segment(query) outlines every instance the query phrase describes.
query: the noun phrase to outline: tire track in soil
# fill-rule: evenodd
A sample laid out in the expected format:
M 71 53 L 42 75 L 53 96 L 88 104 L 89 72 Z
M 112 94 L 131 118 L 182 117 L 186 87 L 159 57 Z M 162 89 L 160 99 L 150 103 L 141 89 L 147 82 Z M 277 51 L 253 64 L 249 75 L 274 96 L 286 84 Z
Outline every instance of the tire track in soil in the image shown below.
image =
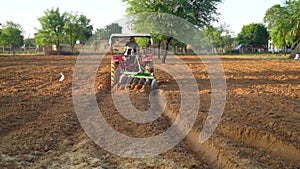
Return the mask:
M 199 136 L 201 129 L 202 124 L 203 126 L 203 119 L 206 117 L 201 117 L 202 120 L 198 120 L 195 126 L 187 136 L 184 142 L 187 148 L 192 151 L 197 155 L 203 158 L 207 162 L 209 163 L 211 168 L 265 168 L 257 162 L 253 157 L 249 156 L 243 156 L 245 157 L 240 156 L 242 148 L 246 148 L 236 144 L 227 138 L 218 133 L 215 132 L 211 138 L 203 144 L 199 144 L 198 139 L 199 141 Z M 170 100 L 174 103 L 167 105 L 167 110 L 164 115 L 169 119 L 170 123 L 173 123 L 176 119 L 179 111 L 179 107 L 180 103 L 179 93 L 177 92 L 177 96 L 174 96 L 174 91 L 178 91 L 179 91 L 178 87 L 176 83 L 173 78 L 167 75 L 164 75 L 164 72 L 158 71 L 159 76 L 158 79 L 169 79 L 167 84 L 164 81 L 164 85 L 160 87 L 167 93 L 173 93 L 171 94 L 167 95 L 168 99 L 166 100 Z
M 190 150 L 194 150 L 196 154 L 203 156 L 208 163 L 212 166 L 220 168 L 296 168 L 299 161 L 299 149 L 295 145 L 287 144 L 259 130 L 254 130 L 251 127 L 245 126 L 238 131 L 240 132 L 235 132 L 235 126 L 230 124 L 222 124 L 227 130 L 220 130 L 215 131 L 214 135 L 205 143 L 203 145 L 199 145 L 198 141 L 200 132 L 199 130 L 203 123 L 198 124 L 198 129 L 193 129 L 187 137 L 186 140 L 188 146 Z M 175 121 L 177 114 L 172 111 L 167 111 L 167 115 L 171 121 Z M 253 135 L 237 135 L 240 133 L 246 133 L 242 130 L 251 131 Z M 165 87 L 165 91 L 170 90 L 172 82 L 168 84 L 164 83 Z M 278 156 L 282 157 L 286 161 L 281 161 Z M 161 79 L 170 79 L 170 77 L 161 77 Z M 276 140 L 270 143 L 268 142 L 272 140 L 270 137 Z M 268 139 L 256 139 L 261 137 Z M 293 155 L 297 155 L 293 157 Z
M 130 137 L 146 138 L 152 136 L 157 135 L 165 131 L 170 125 L 167 119 L 163 116 L 150 123 L 143 124 L 135 123 L 126 119 L 115 109 L 113 100 L 110 92 L 104 91 L 97 92 L 97 97 L 100 109 L 106 121 L 117 131 Z M 138 159 L 117 157 L 114 155 L 110 154 L 110 162 L 113 164 L 117 163 L 120 168 L 142 168 L 146 167 L 163 168 L 210 168 L 207 163 L 199 159 L 192 151 L 188 150 L 182 142 L 170 150 L 156 157 L 152 157 L 143 159 Z M 130 91 L 130 96 L 131 102 L 137 109 L 141 111 L 145 111 L 149 109 L 149 102 L 148 97 L 149 91 L 144 91 L 135 89 Z M 123 91 L 118 91 L 116 95 L 120 94 L 124 94 Z
M 269 154 L 274 158 L 279 158 L 286 161 L 291 164 L 295 164 L 300 165 L 300 150 L 299 145 L 294 145 L 296 143 L 288 142 L 269 132 L 246 124 L 243 124 L 233 121 L 223 123 L 219 130 L 227 136 L 232 140 L 236 142 L 244 144 L 252 148 Z

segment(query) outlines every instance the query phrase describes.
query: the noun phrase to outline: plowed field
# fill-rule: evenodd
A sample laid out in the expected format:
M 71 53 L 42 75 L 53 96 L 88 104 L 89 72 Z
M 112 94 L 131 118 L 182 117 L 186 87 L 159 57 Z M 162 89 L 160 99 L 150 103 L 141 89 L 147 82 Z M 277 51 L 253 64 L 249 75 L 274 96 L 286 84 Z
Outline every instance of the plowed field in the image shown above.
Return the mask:
M 170 150 L 155 157 L 143 158 L 126 158 L 115 155 L 105 150 L 94 142 L 86 133 L 79 122 L 74 107 L 72 97 L 72 79 L 77 56 L 11 56 L 7 57 L 0 57 L 0 168 L 173 168 L 264 168 L 281 169 L 285 168 L 300 169 L 300 62 L 292 60 L 244 59 L 240 58 L 221 58 L 225 74 L 227 90 L 225 109 L 217 128 L 209 139 L 203 144 L 198 143 L 199 134 L 210 110 L 212 92 L 210 78 L 204 64 L 196 56 L 180 56 L 191 70 L 198 84 L 200 101 L 200 106 L 195 125 L 183 141 Z M 114 129 L 130 137 L 149 137 L 166 131 L 174 122 L 180 108 L 180 90 L 171 75 L 157 68 L 156 75 L 160 90 L 164 95 L 167 102 L 163 114 L 153 122 L 141 124 L 133 122 L 123 117 L 114 106 L 112 94 L 109 87 L 110 73 L 110 62 L 109 57 L 105 57 L 98 70 L 95 87 L 97 101 L 102 114 Z M 150 108 L 148 91 L 141 89 L 132 89 L 130 94 L 131 104 L 140 110 L 145 111 Z M 170 56 L 166 63 L 176 65 Z M 61 72 L 65 77 L 64 81 L 59 81 Z

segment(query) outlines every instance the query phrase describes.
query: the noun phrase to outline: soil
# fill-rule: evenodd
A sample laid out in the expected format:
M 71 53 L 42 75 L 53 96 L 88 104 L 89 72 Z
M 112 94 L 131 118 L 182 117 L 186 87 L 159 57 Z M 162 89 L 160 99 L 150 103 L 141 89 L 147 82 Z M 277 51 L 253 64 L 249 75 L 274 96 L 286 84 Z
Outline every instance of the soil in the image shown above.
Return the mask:
M 226 168 L 267 168 L 280 169 L 284 168 L 293 169 L 300 168 L 300 61 L 284 59 L 279 60 L 230 58 L 222 57 L 221 62 L 224 68 L 227 91 L 225 109 L 217 128 L 209 139 L 201 145 L 198 141 L 200 132 L 209 113 L 213 91 L 211 88 L 210 77 L 204 64 L 206 62 L 213 62 L 208 59 L 202 62 L 197 56 L 180 56 L 193 73 L 199 89 L 200 105 L 196 121 L 188 135 L 177 145 L 168 151 L 154 157 L 140 158 L 121 157 L 104 149 L 93 141 L 81 126 L 74 108 L 72 94 L 72 86 L 74 67 L 78 56 L 2 56 L 0 62 L 0 168 L 162 168 L 195 168 L 199 169 Z M 173 76 L 159 68 L 160 64 L 155 65 L 155 73 L 160 90 L 167 101 L 162 115 L 152 122 L 140 124 L 131 121 L 123 117 L 115 108 L 109 84 L 110 80 L 110 57 L 105 57 L 98 70 L 95 87 L 97 102 L 103 116 L 112 127 L 119 132 L 130 137 L 136 137 L 147 138 L 164 132 L 174 123 L 180 109 L 180 90 Z M 133 106 L 142 111 L 149 110 L 149 89 L 144 87 L 130 90 L 130 100 Z M 179 64 L 170 56 L 166 63 L 175 67 Z M 59 81 L 61 73 L 65 75 L 64 81 Z M 123 90 L 117 90 L 117 94 L 123 94 Z

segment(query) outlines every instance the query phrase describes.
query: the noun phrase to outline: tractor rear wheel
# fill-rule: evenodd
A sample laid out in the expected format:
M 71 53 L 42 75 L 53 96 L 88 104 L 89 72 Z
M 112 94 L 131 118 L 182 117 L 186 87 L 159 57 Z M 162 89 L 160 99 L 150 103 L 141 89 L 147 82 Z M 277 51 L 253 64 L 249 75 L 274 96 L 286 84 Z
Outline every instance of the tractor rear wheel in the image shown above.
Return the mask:
M 111 65 L 111 73 L 110 71 L 111 77 L 111 86 L 113 89 L 113 85 L 114 86 L 118 83 L 120 75 L 120 72 L 118 66 L 119 68 L 119 63 L 117 62 L 113 62 L 112 60 Z

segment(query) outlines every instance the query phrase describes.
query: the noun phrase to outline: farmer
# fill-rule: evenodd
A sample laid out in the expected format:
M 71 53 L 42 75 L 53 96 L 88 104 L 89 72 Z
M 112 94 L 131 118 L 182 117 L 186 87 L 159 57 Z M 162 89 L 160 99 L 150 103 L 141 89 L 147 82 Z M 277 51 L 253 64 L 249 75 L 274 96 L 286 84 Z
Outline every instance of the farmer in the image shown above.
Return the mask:
M 134 37 L 130 37 L 130 41 L 126 43 L 125 49 L 125 53 L 127 53 L 127 55 L 133 54 L 134 53 L 139 52 L 139 47 L 137 43 L 135 41 Z M 134 51 L 128 51 L 129 48 L 130 50 L 130 48 Z

